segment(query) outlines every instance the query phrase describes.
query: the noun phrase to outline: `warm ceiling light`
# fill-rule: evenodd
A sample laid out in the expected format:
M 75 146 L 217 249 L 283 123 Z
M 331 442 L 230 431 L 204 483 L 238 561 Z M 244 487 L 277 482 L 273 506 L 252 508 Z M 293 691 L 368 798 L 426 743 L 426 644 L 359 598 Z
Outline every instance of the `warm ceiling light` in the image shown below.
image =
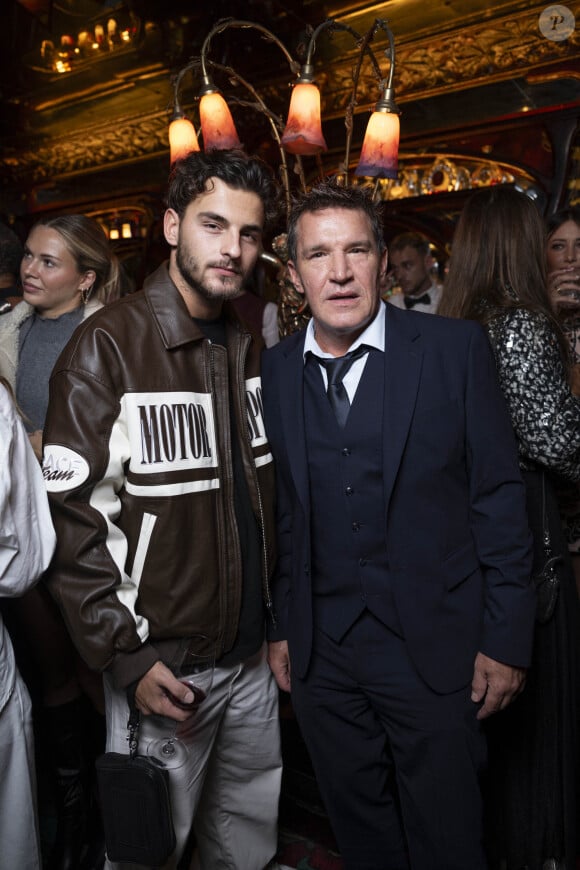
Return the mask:
M 169 127 L 170 161 L 172 165 L 177 160 L 186 157 L 189 153 L 200 150 L 195 129 L 192 123 L 182 114 L 175 112 Z
M 199 107 L 200 119 L 204 146 L 204 150 L 216 149 L 221 150 L 242 147 L 235 126 L 231 113 L 225 100 L 219 91 L 209 82 L 204 88 Z
M 392 111 L 381 107 L 381 101 L 379 101 L 368 123 L 355 175 L 388 178 L 397 178 L 398 172 L 398 154 L 400 131 L 399 115 Z
M 368 123 L 358 165 L 354 175 L 396 179 L 398 174 L 398 153 L 400 132 L 399 111 L 395 101 L 393 83 L 395 68 L 395 52 L 393 36 L 385 21 L 377 19 L 375 27 L 381 27 L 386 31 L 389 42 L 389 50 L 385 53 L 390 62 L 390 66 L 388 79 L 381 82 L 382 94 Z
M 287 152 L 299 155 L 313 155 L 327 150 L 327 146 L 322 133 L 321 121 L 320 92 L 314 81 L 314 70 L 312 59 L 317 39 L 322 30 L 334 26 L 335 22 L 329 19 L 318 26 L 311 35 L 308 46 L 306 60 L 302 67 L 298 78 L 293 88 L 286 127 L 281 138 L 281 144 Z
M 286 127 L 281 138 L 281 144 L 288 153 L 303 155 L 312 155 L 328 150 L 322 131 L 321 120 L 320 93 L 317 86 L 310 80 L 303 81 L 299 79 L 293 88 Z

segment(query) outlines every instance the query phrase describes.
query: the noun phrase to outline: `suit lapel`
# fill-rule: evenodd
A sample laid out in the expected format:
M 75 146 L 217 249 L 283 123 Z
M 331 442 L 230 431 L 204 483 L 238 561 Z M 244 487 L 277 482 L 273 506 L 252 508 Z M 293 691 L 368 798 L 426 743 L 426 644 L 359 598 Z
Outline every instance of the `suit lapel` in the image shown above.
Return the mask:
M 418 392 L 423 361 L 419 330 L 413 322 L 413 318 L 387 304 L 385 340 L 385 386 L 383 420 L 383 459 L 385 500 L 388 507 L 398 470 L 405 447 L 415 407 Z
M 309 511 L 309 488 L 306 441 L 304 417 L 304 379 L 303 374 L 304 364 L 303 359 L 304 335 L 290 350 L 283 362 L 282 376 L 279 382 L 287 386 L 280 397 L 281 415 L 284 428 L 284 433 L 291 471 L 296 489 L 305 511 Z

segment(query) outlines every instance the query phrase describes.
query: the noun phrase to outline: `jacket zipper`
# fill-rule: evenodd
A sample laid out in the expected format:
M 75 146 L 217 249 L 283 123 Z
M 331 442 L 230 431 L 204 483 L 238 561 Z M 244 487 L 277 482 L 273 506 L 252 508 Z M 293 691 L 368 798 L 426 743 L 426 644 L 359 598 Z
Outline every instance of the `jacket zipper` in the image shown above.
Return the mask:
M 242 422 L 243 429 L 245 433 L 244 439 L 249 453 L 252 477 L 257 495 L 262 546 L 263 576 L 262 588 L 265 605 L 274 627 L 276 627 L 276 622 L 268 579 L 269 575 L 269 567 L 266 540 L 263 502 L 256 468 L 251 443 L 249 438 L 247 420 L 247 412 L 245 396 L 245 360 L 251 338 L 245 334 L 244 341 L 240 343 L 240 351 L 238 361 L 238 372 L 241 376 L 238 381 L 240 408 L 246 415 Z
M 215 420 L 218 449 L 219 451 L 219 440 L 220 436 L 219 427 L 220 423 L 217 411 L 218 405 L 215 384 L 215 368 L 213 342 L 209 339 L 206 339 L 208 345 L 209 367 L 209 373 L 212 403 L 215 410 L 216 419 Z M 220 608 L 222 615 L 221 624 L 219 628 L 219 635 L 217 641 L 222 654 L 224 651 L 224 642 L 227 631 L 227 607 L 223 591 L 223 576 L 218 562 L 218 586 L 220 590 Z M 217 467 L 220 490 L 223 499 L 224 489 L 224 483 L 223 476 L 224 470 L 223 463 L 218 459 Z M 225 540 L 225 528 L 218 529 L 218 545 L 220 540 Z M 216 516 L 219 524 L 222 525 L 222 512 L 218 509 Z M 224 511 L 225 509 L 225 498 L 224 500 Z M 224 549 L 220 545 L 220 550 Z

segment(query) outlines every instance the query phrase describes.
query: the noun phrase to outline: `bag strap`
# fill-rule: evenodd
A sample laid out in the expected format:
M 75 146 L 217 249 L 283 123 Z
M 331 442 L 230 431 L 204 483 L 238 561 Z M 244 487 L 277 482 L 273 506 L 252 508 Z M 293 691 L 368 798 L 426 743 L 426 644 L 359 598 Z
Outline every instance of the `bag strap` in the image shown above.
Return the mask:
M 542 469 L 541 476 L 541 486 L 542 508 L 542 538 L 544 550 L 547 557 L 550 558 L 553 554 L 547 516 L 546 487 L 545 472 Z
M 130 706 L 130 713 L 127 727 L 128 729 L 128 734 L 127 741 L 128 739 L 130 757 L 133 758 L 137 755 L 138 747 L 138 736 L 140 721 L 140 712 L 134 704 Z

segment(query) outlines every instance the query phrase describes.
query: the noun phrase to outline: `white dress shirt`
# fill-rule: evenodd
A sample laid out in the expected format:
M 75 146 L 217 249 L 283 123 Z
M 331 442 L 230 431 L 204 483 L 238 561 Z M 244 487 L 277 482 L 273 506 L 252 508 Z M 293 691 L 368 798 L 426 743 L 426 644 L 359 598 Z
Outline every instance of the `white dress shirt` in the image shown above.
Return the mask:
M 367 345 L 383 352 L 385 348 L 385 303 L 381 302 L 377 313 L 371 322 L 349 348 L 349 351 L 355 350 L 361 345 Z M 344 378 L 343 383 L 351 404 L 353 400 L 368 357 L 368 353 L 354 361 Z M 310 352 L 322 358 L 334 359 L 332 354 L 322 351 L 316 340 L 314 319 L 312 317 L 307 326 L 304 348 L 304 358 L 306 363 L 307 355 Z M 328 383 L 326 368 L 320 364 L 326 390 Z

